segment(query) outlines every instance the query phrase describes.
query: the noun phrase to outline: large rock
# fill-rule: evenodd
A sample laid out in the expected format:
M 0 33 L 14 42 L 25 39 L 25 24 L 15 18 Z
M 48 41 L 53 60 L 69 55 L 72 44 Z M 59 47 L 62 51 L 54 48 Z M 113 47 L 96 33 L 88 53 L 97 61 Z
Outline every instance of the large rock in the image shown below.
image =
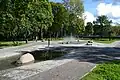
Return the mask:
M 27 53 L 23 55 L 22 55 L 16 63 L 17 65 L 21 65 L 25 64 L 34 63 L 35 60 L 32 54 L 28 53 Z

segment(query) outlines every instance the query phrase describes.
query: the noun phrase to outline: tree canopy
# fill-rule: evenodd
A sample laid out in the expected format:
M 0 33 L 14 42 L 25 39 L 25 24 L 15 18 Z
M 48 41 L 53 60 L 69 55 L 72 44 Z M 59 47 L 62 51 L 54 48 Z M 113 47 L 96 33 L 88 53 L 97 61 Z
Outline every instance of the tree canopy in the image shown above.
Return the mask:
M 100 16 L 98 16 L 96 20 L 97 21 L 92 22 L 95 24 L 94 27 L 95 34 L 97 34 L 103 36 L 107 36 L 108 34 L 111 30 L 111 25 L 112 21 L 108 19 L 108 17 L 104 15 Z
M 112 26 L 111 24 L 112 22 L 106 15 L 98 16 L 95 21 L 91 22 L 88 22 L 86 26 L 84 26 L 84 20 L 82 17 L 84 12 L 84 8 L 82 0 L 63 0 L 63 3 L 60 3 L 50 2 L 47 0 L 5 0 L 1 0 L 0 3 L 0 34 L 1 40 L 25 40 L 29 39 L 32 40 L 36 38 L 34 37 L 38 37 L 39 39 L 51 37 L 57 38 L 62 37 L 69 36 L 72 34 L 73 36 L 80 35 L 91 35 L 108 36 L 113 35 L 111 36 L 116 36 L 120 35 L 119 25 L 115 26 Z
M 48 29 L 48 27 L 52 26 L 53 18 L 52 9 L 51 5 L 48 1 L 44 0 L 40 1 L 42 0 L 22 0 L 24 1 L 18 0 L 1 0 L 0 5 L 1 3 L 0 8 L 0 14 L 1 12 L 0 19 L 1 23 L 0 24 L 1 25 L 0 30 L 1 30 L 0 32 L 0 36 L 6 37 L 4 38 L 7 39 L 18 39 L 18 37 L 24 39 L 29 37 L 30 39 L 30 35 L 37 36 L 39 35 L 36 35 L 40 33 L 40 30 L 44 29 Z

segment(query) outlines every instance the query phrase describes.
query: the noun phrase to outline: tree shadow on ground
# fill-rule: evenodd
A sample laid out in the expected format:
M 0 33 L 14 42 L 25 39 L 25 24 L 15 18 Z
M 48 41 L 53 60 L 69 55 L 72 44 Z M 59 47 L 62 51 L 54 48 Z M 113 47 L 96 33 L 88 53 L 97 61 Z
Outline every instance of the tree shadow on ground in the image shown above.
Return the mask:
M 86 47 L 82 47 L 76 46 L 78 47 L 68 46 L 70 47 L 66 46 L 60 46 L 58 47 L 51 47 L 48 49 L 49 48 L 45 48 L 41 50 L 36 50 L 28 53 L 31 53 L 34 57 L 38 56 L 37 57 L 41 55 L 41 53 L 51 51 L 55 52 L 53 51 L 57 51 L 66 52 L 69 53 L 64 55 L 65 56 L 59 57 L 59 55 L 56 59 L 56 57 L 51 59 L 55 60 L 70 59 L 75 59 L 80 61 L 81 62 L 85 62 L 96 63 L 94 64 L 100 63 L 105 61 L 118 60 L 117 58 L 119 58 L 120 60 L 120 48 L 116 47 L 94 47 L 90 46 Z M 22 53 L 26 53 L 29 51 L 22 51 Z
M 95 47 L 89 46 L 91 47 L 57 47 L 53 49 L 59 51 L 65 51 L 69 53 L 62 58 L 58 58 L 61 59 L 76 59 L 80 61 L 81 62 L 85 62 L 96 63 L 100 63 L 105 61 L 118 60 L 117 58 L 119 58 L 120 60 L 120 48 L 114 47 Z

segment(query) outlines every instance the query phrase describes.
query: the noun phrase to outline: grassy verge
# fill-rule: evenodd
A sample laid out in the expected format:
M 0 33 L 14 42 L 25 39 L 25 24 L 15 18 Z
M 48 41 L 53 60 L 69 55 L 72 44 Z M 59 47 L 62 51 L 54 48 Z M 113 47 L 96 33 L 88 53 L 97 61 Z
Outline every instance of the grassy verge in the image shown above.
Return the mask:
M 84 40 L 93 40 L 95 42 L 108 44 L 112 43 L 116 41 L 120 40 L 120 39 L 113 39 L 109 40 L 108 38 L 98 38 L 94 39 L 86 38 L 81 39 Z
M 25 44 L 27 44 L 23 41 L 17 41 L 13 43 L 12 41 L 1 41 L 0 44 L 0 48 L 13 46 L 19 46 Z
M 107 62 L 102 64 L 97 65 L 97 67 L 91 72 L 82 79 L 83 80 L 120 80 L 120 61 L 116 60 L 116 61 Z
M 100 43 L 104 43 L 108 44 L 112 43 L 119 40 L 115 39 L 111 39 L 113 40 L 105 39 L 94 39 L 93 41 Z

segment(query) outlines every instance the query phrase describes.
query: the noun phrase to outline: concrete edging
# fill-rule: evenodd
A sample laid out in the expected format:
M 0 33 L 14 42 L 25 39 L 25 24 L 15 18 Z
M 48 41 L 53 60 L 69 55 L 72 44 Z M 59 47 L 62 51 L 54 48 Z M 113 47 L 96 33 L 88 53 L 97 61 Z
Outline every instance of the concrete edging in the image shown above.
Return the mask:
M 91 69 L 90 70 L 90 71 L 86 73 L 85 72 L 85 76 L 84 74 L 80 79 L 80 80 L 86 76 L 92 71 L 93 71 L 93 68 L 94 70 L 97 66 L 97 64 Z

